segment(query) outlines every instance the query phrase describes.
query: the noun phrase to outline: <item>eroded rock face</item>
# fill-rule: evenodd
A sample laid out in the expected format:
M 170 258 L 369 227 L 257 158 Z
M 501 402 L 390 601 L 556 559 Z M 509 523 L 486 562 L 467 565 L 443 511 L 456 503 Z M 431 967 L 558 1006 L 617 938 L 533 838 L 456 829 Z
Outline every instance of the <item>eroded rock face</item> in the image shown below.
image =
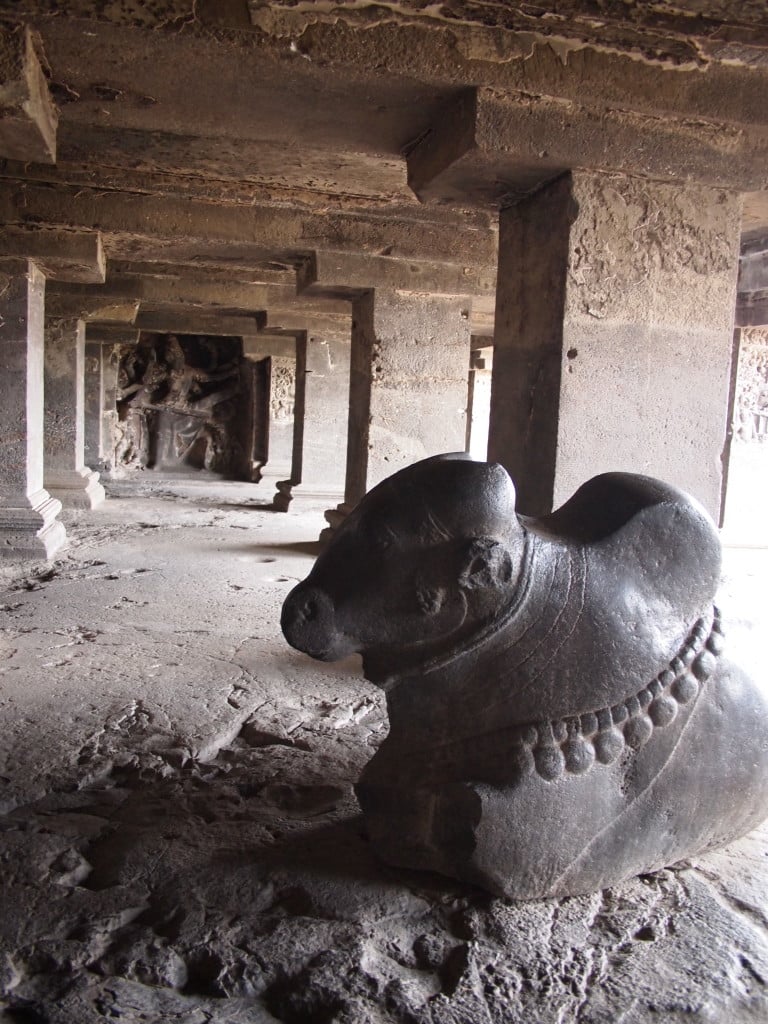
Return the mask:
M 604 474 L 586 483 L 557 513 L 534 520 L 516 515 L 513 486 L 503 467 L 442 455 L 402 470 L 371 491 L 344 523 L 307 578 L 287 597 L 282 614 L 283 633 L 293 646 L 323 661 L 362 652 L 365 675 L 386 690 L 391 733 L 365 769 L 356 788 L 373 844 L 383 859 L 396 865 L 434 870 L 512 898 L 556 897 L 593 891 L 675 862 L 743 835 L 768 815 L 768 707 L 759 690 L 723 656 L 723 627 L 713 599 L 720 572 L 720 543 L 712 521 L 691 497 L 654 479 L 627 474 Z

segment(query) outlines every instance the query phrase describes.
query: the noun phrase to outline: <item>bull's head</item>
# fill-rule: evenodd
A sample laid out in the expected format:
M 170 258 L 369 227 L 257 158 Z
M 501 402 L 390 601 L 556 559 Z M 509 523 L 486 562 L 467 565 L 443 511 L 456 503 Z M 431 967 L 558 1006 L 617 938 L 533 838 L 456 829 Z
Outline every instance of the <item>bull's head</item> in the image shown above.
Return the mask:
M 525 533 L 515 514 L 513 484 L 502 466 L 474 462 L 462 454 L 429 458 L 398 472 L 369 492 L 337 531 L 308 576 L 289 595 L 283 607 L 281 625 L 289 644 L 317 659 L 331 661 L 358 652 L 363 655 L 365 675 L 378 682 L 448 653 L 496 618 L 516 586 Z

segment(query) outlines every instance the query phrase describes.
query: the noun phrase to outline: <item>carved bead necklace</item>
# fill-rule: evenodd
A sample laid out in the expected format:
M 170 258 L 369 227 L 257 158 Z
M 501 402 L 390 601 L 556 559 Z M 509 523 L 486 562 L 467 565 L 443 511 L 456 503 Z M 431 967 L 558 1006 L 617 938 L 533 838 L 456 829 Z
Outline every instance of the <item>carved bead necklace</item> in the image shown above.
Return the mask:
M 545 780 L 552 781 L 566 773 L 581 775 L 596 763 L 611 765 L 627 747 L 637 750 L 647 743 L 655 728 L 664 728 L 675 719 L 680 705 L 688 704 L 696 698 L 701 686 L 713 673 L 723 646 L 723 633 L 718 609 L 714 607 L 711 614 L 698 620 L 678 653 L 654 679 L 637 693 L 621 703 L 564 719 L 543 721 L 520 727 L 513 754 L 522 775 L 534 769 Z

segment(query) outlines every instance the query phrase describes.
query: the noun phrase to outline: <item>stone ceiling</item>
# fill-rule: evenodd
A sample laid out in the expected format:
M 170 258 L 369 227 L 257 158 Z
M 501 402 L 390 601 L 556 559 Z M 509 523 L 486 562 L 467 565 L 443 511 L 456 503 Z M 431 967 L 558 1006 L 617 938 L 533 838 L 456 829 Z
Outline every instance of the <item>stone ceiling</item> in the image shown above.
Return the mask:
M 111 275 L 163 277 L 194 272 L 262 285 L 290 286 L 294 271 L 319 250 L 410 262 L 413 280 L 434 281 L 441 266 L 493 272 L 495 260 L 497 210 L 573 166 L 686 180 L 745 193 L 744 236 L 768 234 L 768 16 L 764 3 L 706 0 L 629 4 L 616 0 L 567 0 L 553 4 L 405 0 L 395 3 L 228 0 L 20 0 L 0 0 L 0 21 L 7 29 L 29 24 L 57 115 L 55 161 L 29 158 L 0 160 L 0 202 L 6 224 L 101 231 Z M 477 317 L 490 316 L 493 283 L 478 296 Z M 329 283 L 328 302 L 338 302 L 339 289 Z

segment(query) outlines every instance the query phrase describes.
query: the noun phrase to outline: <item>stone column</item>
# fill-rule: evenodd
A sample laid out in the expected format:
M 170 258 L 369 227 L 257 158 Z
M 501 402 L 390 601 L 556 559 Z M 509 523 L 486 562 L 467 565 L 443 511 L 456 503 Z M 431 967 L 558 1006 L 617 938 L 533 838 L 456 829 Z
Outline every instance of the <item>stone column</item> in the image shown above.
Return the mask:
M 572 172 L 501 214 L 489 459 L 503 463 L 516 482 L 520 512 L 539 516 L 560 505 L 587 479 L 606 470 L 631 471 L 656 476 L 691 492 L 717 520 L 720 514 L 740 222 L 740 198 L 724 191 L 682 184 L 662 184 L 620 174 Z
M 105 492 L 99 481 L 99 475 L 84 465 L 84 363 L 85 333 L 83 320 L 48 320 L 45 329 L 45 482 L 48 489 L 68 507 L 79 508 L 94 508 L 104 500 Z
M 120 349 L 118 345 L 101 343 L 101 394 L 100 403 L 101 409 L 100 450 L 101 461 L 110 471 L 114 469 L 115 453 L 115 429 L 118 417 L 117 412 L 117 404 L 119 388 L 118 380 L 120 357 Z
M 302 473 L 301 491 L 315 494 L 344 495 L 347 442 L 347 429 L 349 413 L 350 337 L 328 335 L 321 336 L 310 335 L 307 340 L 305 380 Z
M 367 292 L 353 302 L 349 416 L 344 503 L 325 514 L 330 526 L 335 527 L 371 487 L 403 467 L 433 454 L 464 450 L 470 343 L 469 299 L 458 296 L 432 295 L 378 289 Z
M 293 498 L 293 489 L 302 482 L 303 460 L 306 365 L 307 340 L 305 332 L 300 332 L 295 341 L 295 360 L 293 364 L 292 413 L 290 421 L 290 471 L 287 478 L 277 481 L 275 494 L 273 500 L 273 508 L 277 511 L 286 512 Z M 288 436 L 285 429 L 286 423 L 281 429 L 275 430 L 272 435 L 276 444 L 281 440 L 284 454 L 288 447 L 286 443 Z M 273 389 L 277 381 L 276 373 L 277 367 L 273 356 Z M 278 450 L 270 444 L 270 461 L 275 467 L 272 451 L 277 455 Z
M 65 526 L 56 519 L 62 504 L 50 495 L 43 487 L 43 396 L 44 306 L 45 278 L 35 265 L 24 260 L 0 261 L 0 443 L 0 555 L 11 557 L 50 557 L 66 544 Z
M 101 408 L 102 396 L 102 365 L 101 344 L 96 342 L 86 342 L 84 365 L 84 463 L 93 470 L 100 465 L 102 443 L 101 438 L 102 414 Z

